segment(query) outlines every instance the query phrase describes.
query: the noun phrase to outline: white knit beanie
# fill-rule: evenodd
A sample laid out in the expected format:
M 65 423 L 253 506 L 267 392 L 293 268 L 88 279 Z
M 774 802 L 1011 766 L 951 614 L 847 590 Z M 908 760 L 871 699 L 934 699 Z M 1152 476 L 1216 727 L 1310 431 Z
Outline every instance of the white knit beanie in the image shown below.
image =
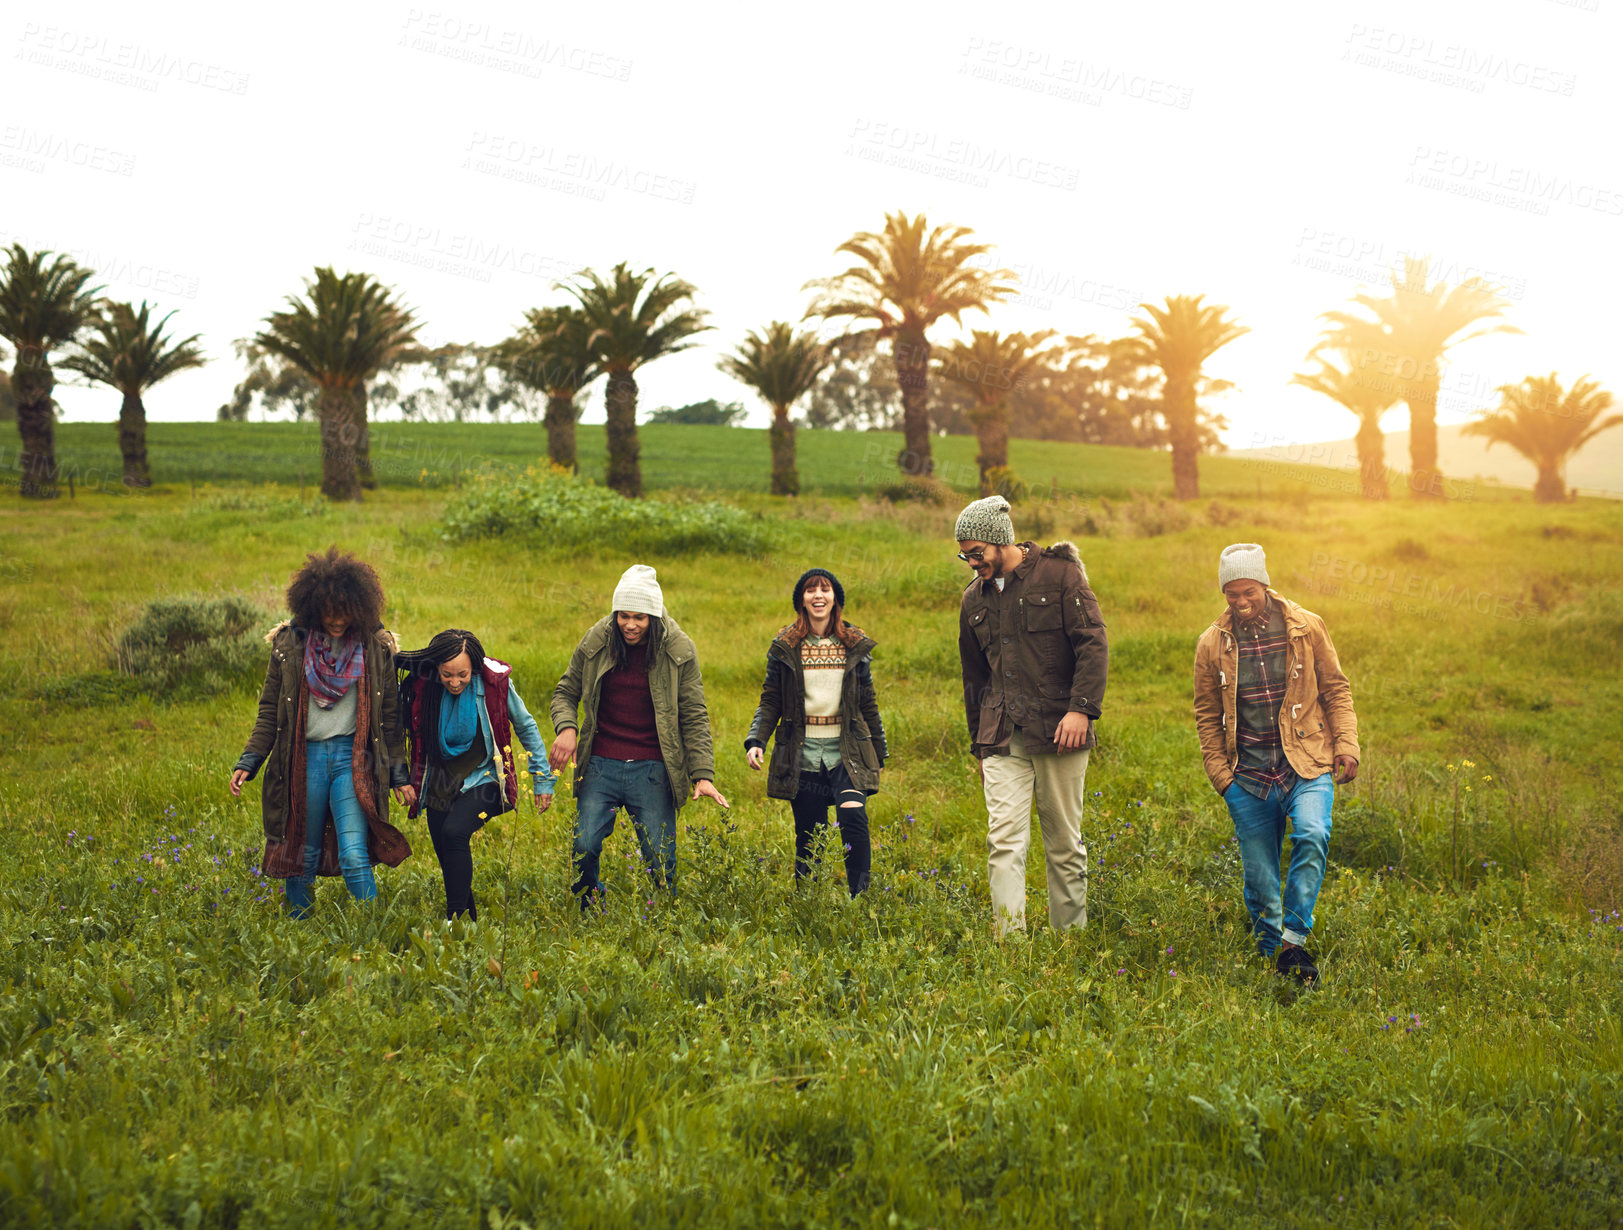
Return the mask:
M 665 612 L 661 587 L 658 583 L 656 569 L 650 566 L 638 564 L 630 567 L 624 572 L 615 589 L 612 601 L 612 611 L 647 614 L 655 618 L 663 618 Z
M 1236 543 L 1225 548 L 1220 555 L 1219 570 L 1219 589 L 1225 587 L 1229 582 L 1242 579 L 1254 580 L 1266 587 L 1271 584 L 1267 573 L 1264 550 L 1258 543 Z

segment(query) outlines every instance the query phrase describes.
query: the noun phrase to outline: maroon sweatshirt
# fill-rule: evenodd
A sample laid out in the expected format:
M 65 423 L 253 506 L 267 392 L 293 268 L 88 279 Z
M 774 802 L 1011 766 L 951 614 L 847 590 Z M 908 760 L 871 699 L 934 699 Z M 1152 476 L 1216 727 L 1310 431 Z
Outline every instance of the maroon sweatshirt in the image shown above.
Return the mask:
M 596 729 L 590 751 L 592 755 L 625 761 L 662 760 L 649 684 L 646 643 L 627 647 L 626 666 L 613 668 L 603 677 L 598 702 Z

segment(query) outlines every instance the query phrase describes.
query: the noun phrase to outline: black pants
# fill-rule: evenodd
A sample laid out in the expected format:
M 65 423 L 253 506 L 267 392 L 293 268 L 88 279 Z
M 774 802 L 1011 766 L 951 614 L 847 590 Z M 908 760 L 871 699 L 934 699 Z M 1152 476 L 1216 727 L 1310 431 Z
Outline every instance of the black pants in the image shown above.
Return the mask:
M 490 818 L 510 810 L 499 786 L 493 782 L 487 782 L 459 794 L 447 810 L 426 809 L 428 830 L 441 868 L 446 897 L 446 915 L 448 919 L 464 914 L 476 921 L 478 914 L 471 886 L 473 872 L 469 838 Z
M 811 773 L 802 769 L 796 796 L 791 803 L 795 824 L 796 850 L 795 873 L 797 881 L 813 874 L 812 849 L 817 830 L 828 822 L 828 808 L 833 807 L 838 828 L 835 839 L 842 844 L 848 888 L 853 897 L 868 887 L 871 869 L 871 856 L 869 826 L 864 793 L 855 788 L 843 764 Z M 854 801 L 857 806 L 841 806 Z

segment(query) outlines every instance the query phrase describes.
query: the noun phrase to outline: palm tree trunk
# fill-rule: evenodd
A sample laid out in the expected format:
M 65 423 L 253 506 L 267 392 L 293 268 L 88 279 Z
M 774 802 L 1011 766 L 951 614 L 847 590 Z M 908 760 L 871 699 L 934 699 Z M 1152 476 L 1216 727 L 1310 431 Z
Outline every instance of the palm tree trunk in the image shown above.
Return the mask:
M 1557 463 L 1542 462 L 1538 464 L 1538 475 L 1534 490 L 1535 501 L 1541 503 L 1554 503 L 1565 502 L 1567 495 L 1566 484 Z
M 377 484 L 370 456 L 369 411 L 367 390 L 364 383 L 358 383 L 354 389 L 352 412 L 356 437 L 355 449 L 357 478 L 361 487 L 366 490 L 376 490 Z
M 1409 478 L 1411 497 L 1422 500 L 1443 498 L 1443 481 L 1437 466 L 1438 453 L 1436 411 L 1440 379 L 1434 370 L 1407 385 L 1405 400 L 1410 412 L 1410 436 L 1411 470 Z
M 1163 395 L 1163 415 L 1167 424 L 1171 456 L 1175 499 L 1194 499 L 1199 497 L 1197 411 L 1193 380 L 1166 380 Z
M 1384 500 L 1389 498 L 1390 494 L 1384 463 L 1384 436 L 1380 428 L 1378 414 L 1362 418 L 1355 440 L 1360 469 L 1362 498 L 1373 500 Z
M 359 434 L 356 424 L 354 411 L 355 393 L 350 387 L 324 386 L 319 392 L 318 409 L 322 454 L 322 494 L 332 500 L 357 501 L 363 498 L 357 468 L 357 446 Z
M 578 474 L 574 392 L 567 394 L 549 392 L 544 420 L 547 437 L 548 456 L 552 464 Z
M 146 443 L 146 423 L 142 399 L 139 390 L 126 390 L 123 397 L 119 425 L 119 441 L 123 462 L 123 481 L 126 487 L 149 487 L 151 482 Z
M 790 421 L 788 405 L 773 407 L 773 421 L 769 430 L 772 465 L 771 486 L 772 493 L 776 495 L 798 495 L 800 486 L 796 464 L 795 439 L 795 425 Z
M 928 399 L 928 364 L 931 348 L 922 333 L 914 334 L 898 334 L 893 341 L 893 355 L 903 408 L 904 447 L 898 458 L 900 470 L 909 477 L 926 478 L 933 474 L 933 459 L 931 453 L 931 426 Z
M 988 406 L 983 406 L 975 417 L 975 423 L 979 445 L 978 461 L 980 484 L 980 494 L 984 496 L 995 494 L 987 478 L 989 470 L 1000 467 L 1007 467 L 1010 429 L 1008 402 L 1004 400 Z
M 607 415 L 606 431 L 608 454 L 606 480 L 610 488 L 630 498 L 640 498 L 642 494 L 639 444 L 636 425 L 637 387 L 633 372 L 617 370 L 609 372 L 606 391 Z
M 54 419 L 52 405 L 54 374 L 43 353 L 19 346 L 12 380 L 21 448 L 19 456 L 19 493 L 26 498 L 49 499 L 57 497 L 57 467 L 54 450 Z

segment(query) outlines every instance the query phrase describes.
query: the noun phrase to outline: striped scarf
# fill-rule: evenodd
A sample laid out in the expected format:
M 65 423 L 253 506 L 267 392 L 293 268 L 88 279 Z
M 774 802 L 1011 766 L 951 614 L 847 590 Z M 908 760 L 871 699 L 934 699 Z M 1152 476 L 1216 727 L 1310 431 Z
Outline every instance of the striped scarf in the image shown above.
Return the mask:
M 364 663 L 363 639 L 358 636 L 347 636 L 336 648 L 324 632 L 312 631 L 306 638 L 303 662 L 304 674 L 313 700 L 322 709 L 332 708 L 362 675 Z

